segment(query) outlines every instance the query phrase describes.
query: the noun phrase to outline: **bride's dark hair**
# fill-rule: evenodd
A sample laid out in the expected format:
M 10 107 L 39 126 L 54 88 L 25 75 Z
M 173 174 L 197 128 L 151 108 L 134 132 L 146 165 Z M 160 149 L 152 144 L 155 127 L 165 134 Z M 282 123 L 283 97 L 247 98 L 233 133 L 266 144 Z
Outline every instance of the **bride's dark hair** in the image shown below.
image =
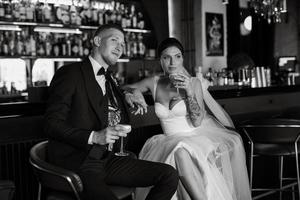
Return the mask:
M 171 38 L 173 37 L 169 38 L 168 38 L 162 41 L 159 45 L 157 50 L 158 54 L 159 58 L 160 57 L 162 52 L 167 48 L 173 46 L 177 47 L 181 52 L 183 56 L 184 52 L 184 50 L 182 44 L 175 38 Z

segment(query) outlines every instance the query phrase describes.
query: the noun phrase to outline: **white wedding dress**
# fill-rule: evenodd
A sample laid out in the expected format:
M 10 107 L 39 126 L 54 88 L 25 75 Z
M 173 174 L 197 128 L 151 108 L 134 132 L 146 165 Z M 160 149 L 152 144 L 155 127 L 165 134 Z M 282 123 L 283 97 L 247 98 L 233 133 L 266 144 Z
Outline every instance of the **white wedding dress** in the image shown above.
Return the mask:
M 212 98 L 208 93 L 206 89 L 204 80 L 202 80 L 203 95 L 202 93 L 203 100 L 209 100 L 208 106 L 212 112 L 224 112 L 215 116 L 221 120 L 217 120 L 212 115 L 206 114 L 200 126 L 195 128 L 191 124 L 187 115 L 187 109 L 184 100 L 181 100 L 170 109 L 155 101 L 155 112 L 160 121 L 164 134 L 155 135 L 146 142 L 139 155 L 140 159 L 170 164 L 178 170 L 179 175 L 181 175 L 180 169 L 176 168 L 176 151 L 180 148 L 184 148 L 193 160 L 189 170 L 201 174 L 201 179 L 193 181 L 204 186 L 203 196 L 196 199 L 215 200 L 251 200 L 251 196 L 245 160 L 245 154 L 243 144 L 241 138 L 236 132 L 227 129 L 218 121 L 222 120 L 224 124 L 228 125 L 232 124 L 229 117 L 224 111 Z M 150 188 L 138 188 L 136 192 L 136 200 L 144 200 Z M 176 192 L 171 200 L 187 200 L 181 196 L 180 192 Z M 158 78 L 154 78 L 154 89 L 153 94 L 155 94 Z M 178 187 L 184 187 L 180 183 Z M 155 95 L 153 97 L 155 100 Z

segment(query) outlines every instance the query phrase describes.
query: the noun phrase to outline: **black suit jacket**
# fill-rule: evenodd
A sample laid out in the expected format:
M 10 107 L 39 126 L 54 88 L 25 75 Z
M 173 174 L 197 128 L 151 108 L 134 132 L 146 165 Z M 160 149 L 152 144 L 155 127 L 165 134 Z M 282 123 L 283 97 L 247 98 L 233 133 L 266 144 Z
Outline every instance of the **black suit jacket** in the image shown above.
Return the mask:
M 88 144 L 88 138 L 93 130 L 100 130 L 107 127 L 108 105 L 107 97 L 103 93 L 95 78 L 92 66 L 89 59 L 87 59 L 82 62 L 64 66 L 56 72 L 51 82 L 49 90 L 49 97 L 45 117 L 45 130 L 49 137 L 50 138 L 48 151 L 49 160 L 55 164 L 72 170 L 77 170 L 89 154 L 92 146 Z M 127 118 L 128 116 L 125 110 Z M 124 107 L 124 102 L 122 102 Z

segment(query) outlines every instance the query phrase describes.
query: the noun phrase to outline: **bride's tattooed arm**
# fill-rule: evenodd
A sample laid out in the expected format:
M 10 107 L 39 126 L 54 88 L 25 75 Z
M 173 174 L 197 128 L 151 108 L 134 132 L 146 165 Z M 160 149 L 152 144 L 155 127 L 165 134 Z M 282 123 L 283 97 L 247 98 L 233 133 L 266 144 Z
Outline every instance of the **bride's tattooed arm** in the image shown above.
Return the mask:
M 193 125 L 194 126 L 196 127 L 200 125 L 202 120 L 204 116 L 205 111 L 204 110 L 198 103 L 196 99 L 195 95 L 191 96 L 187 96 L 185 99 L 186 104 L 187 106 L 187 110 L 189 114 L 189 116 Z

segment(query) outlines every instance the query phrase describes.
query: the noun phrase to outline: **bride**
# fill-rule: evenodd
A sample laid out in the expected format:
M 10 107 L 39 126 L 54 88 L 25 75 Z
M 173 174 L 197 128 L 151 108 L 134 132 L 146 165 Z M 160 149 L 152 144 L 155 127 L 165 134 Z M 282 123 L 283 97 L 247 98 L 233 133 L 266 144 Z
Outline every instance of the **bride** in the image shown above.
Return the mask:
M 158 53 L 160 57 L 160 62 L 164 72 L 164 76 L 156 76 L 147 78 L 137 83 L 125 86 L 125 98 L 131 106 L 136 105 L 138 109 L 135 114 L 146 112 L 146 104 L 141 93 L 150 90 L 152 94 L 154 101 L 155 112 L 160 121 L 164 134 L 155 135 L 146 142 L 139 155 L 140 159 L 166 163 L 171 165 L 177 169 L 180 176 L 180 182 L 177 191 L 171 200 L 186 200 L 190 199 L 201 200 L 250 200 L 251 196 L 245 160 L 245 153 L 242 141 L 239 135 L 227 127 L 234 127 L 230 118 L 211 96 L 207 90 L 208 85 L 206 79 L 191 77 L 183 66 L 183 48 L 180 42 L 174 38 L 168 38 L 161 43 L 158 48 Z M 138 188 L 136 194 L 136 199 L 140 200 L 145 199 L 145 197 L 150 188 Z

